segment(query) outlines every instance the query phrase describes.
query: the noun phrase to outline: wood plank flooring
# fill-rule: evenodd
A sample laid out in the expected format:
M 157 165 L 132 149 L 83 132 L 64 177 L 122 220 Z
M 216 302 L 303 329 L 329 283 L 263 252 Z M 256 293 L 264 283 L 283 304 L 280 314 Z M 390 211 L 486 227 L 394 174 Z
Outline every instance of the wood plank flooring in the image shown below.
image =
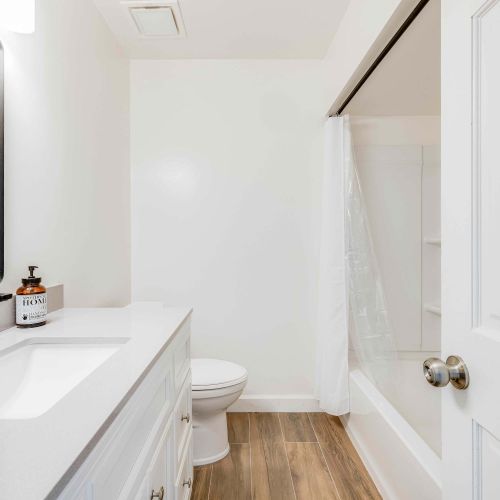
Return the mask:
M 228 418 L 228 430 L 231 452 L 226 458 L 214 464 L 195 468 L 192 500 L 377 500 L 381 498 L 338 418 L 322 413 L 229 413 Z

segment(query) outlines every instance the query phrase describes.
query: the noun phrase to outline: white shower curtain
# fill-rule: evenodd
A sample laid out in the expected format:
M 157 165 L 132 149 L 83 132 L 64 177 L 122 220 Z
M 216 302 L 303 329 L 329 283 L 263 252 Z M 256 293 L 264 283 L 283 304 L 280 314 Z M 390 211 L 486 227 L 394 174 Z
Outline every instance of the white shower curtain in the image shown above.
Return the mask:
M 316 394 L 321 409 L 333 415 L 341 415 L 349 412 L 348 367 L 348 314 L 349 310 L 345 262 L 345 225 L 344 192 L 345 161 L 351 154 L 351 137 L 348 117 L 330 117 L 325 126 L 325 139 L 321 247 L 320 252 L 317 357 Z
M 391 381 L 395 372 L 394 362 L 396 353 L 393 331 L 387 309 L 383 285 L 373 245 L 369 223 L 355 161 L 349 116 L 328 118 L 325 128 L 325 151 L 320 260 L 319 290 L 316 393 L 321 409 L 336 416 L 349 412 L 348 361 L 349 335 L 360 367 L 376 384 Z

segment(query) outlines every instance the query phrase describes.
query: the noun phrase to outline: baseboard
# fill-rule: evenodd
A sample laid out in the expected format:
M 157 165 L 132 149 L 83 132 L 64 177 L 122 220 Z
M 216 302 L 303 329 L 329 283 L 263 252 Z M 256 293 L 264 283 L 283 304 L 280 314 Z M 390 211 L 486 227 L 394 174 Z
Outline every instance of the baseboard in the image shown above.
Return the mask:
M 273 395 L 258 394 L 254 395 L 242 395 L 239 400 L 230 407 L 228 411 L 233 412 L 320 412 L 318 400 L 313 395 Z

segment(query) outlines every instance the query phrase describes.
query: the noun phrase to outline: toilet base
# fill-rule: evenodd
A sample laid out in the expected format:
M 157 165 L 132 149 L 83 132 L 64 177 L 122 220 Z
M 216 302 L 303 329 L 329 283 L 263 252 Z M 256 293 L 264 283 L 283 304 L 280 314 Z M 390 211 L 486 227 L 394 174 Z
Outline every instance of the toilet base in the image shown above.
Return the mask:
M 224 458 L 229 454 L 230 450 L 230 445 L 228 444 L 226 449 L 221 453 L 217 455 L 198 460 L 194 459 L 193 460 L 193 466 L 201 466 L 211 464 L 223 459 Z
M 193 462 L 194 466 L 207 465 L 222 459 L 229 453 L 230 449 L 228 439 L 226 411 L 222 411 L 214 414 L 198 414 L 193 411 L 194 453 Z

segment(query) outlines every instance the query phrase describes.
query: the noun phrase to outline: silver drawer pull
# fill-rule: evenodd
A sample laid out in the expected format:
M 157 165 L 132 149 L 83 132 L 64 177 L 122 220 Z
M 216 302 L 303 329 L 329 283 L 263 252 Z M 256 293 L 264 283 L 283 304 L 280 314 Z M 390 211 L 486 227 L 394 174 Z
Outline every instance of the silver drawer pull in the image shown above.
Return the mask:
M 189 423 L 191 419 L 191 417 L 189 413 L 187 415 L 183 415 L 181 418 L 181 421 L 186 421 L 186 423 Z
M 192 482 L 191 477 L 188 481 L 184 481 L 183 483 L 183 487 L 188 486 L 188 488 L 191 488 L 192 484 Z
M 164 499 L 164 495 L 165 491 L 163 485 L 158 492 L 155 492 L 153 489 L 151 495 L 151 500 L 155 499 L 162 500 Z

